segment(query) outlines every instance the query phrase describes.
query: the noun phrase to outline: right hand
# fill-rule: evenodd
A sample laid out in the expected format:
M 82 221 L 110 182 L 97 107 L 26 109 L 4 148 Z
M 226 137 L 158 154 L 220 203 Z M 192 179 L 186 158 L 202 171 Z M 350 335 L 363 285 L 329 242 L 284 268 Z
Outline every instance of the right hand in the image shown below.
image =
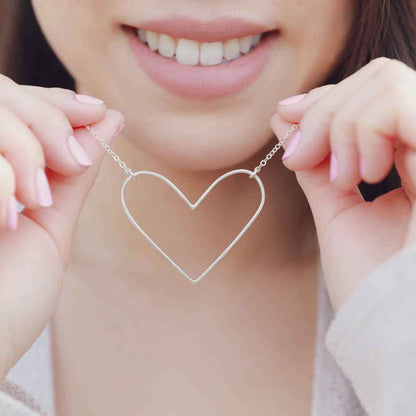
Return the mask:
M 72 91 L 58 88 L 46 88 L 18 85 L 7 77 L 0 75 L 0 383 L 14 364 L 33 343 L 50 320 L 60 291 L 63 273 L 70 260 L 72 235 L 83 204 L 95 180 L 105 151 L 83 126 L 90 124 L 96 128 L 106 142 L 110 143 L 125 121 L 122 114 L 116 111 L 107 109 L 105 103 L 92 100 L 88 103 Z M 18 226 L 16 222 L 14 195 L 25 208 L 18 216 Z M 68 140 L 72 135 L 73 148 L 78 146 L 78 162 L 68 147 Z

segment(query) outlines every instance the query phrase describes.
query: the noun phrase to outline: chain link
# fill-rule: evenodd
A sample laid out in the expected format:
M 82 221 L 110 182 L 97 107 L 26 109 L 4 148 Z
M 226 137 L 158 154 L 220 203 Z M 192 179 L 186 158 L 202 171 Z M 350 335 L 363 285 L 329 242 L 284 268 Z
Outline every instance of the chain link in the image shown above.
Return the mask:
M 135 180 L 136 177 L 133 171 L 120 158 L 111 148 L 104 140 L 96 130 L 89 125 L 84 126 L 90 133 L 104 148 L 118 164 L 125 172 L 128 176 L 132 176 Z M 260 163 L 254 168 L 253 173 L 249 176 L 251 177 L 255 176 L 260 172 L 262 168 L 266 166 L 268 161 L 273 157 L 282 146 L 285 141 L 299 128 L 299 124 L 293 124 L 289 130 L 279 141 Z
M 120 158 L 111 148 L 104 140 L 96 130 L 89 125 L 84 126 L 90 133 L 104 148 L 118 164 L 125 172 L 128 176 L 133 176 L 131 177 L 136 178 L 133 171 L 127 166 L 125 162 L 120 159 Z
M 260 172 L 262 168 L 266 166 L 267 162 L 273 157 L 282 146 L 283 144 L 293 133 L 295 131 L 299 128 L 299 124 L 292 124 L 291 128 L 289 130 L 279 141 L 273 148 L 259 164 L 259 165 L 254 168 L 253 173 L 249 176 L 252 177 L 256 175 Z

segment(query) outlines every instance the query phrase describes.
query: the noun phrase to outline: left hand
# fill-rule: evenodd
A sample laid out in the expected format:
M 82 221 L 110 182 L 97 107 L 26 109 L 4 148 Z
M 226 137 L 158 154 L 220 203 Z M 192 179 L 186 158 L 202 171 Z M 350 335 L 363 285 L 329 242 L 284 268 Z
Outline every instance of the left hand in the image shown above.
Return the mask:
M 300 122 L 300 136 L 296 150 L 282 161 L 287 168 L 295 171 L 297 179 L 310 204 L 316 226 L 326 284 L 333 308 L 337 311 L 365 277 L 376 267 L 399 250 L 416 242 L 416 72 L 401 62 L 385 58 L 377 58 L 340 83 L 316 88 L 294 104 L 278 104 L 277 113 L 271 120 L 271 126 L 278 137 L 282 137 L 294 122 Z M 358 188 L 359 182 L 376 183 L 384 179 L 394 164 L 401 178 L 402 186 L 369 202 L 365 201 Z M 296 132 L 283 144 L 286 150 L 295 137 Z M 333 182 L 329 181 L 331 169 L 333 173 Z

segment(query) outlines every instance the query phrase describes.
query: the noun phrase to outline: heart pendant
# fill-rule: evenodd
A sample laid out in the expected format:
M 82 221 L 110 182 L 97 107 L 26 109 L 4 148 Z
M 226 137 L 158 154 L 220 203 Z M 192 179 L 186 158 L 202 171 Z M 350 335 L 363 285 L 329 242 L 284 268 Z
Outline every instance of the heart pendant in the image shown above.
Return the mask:
M 121 202 L 126 215 L 134 226 L 178 271 L 190 281 L 195 284 L 208 274 L 224 257 L 235 245 L 241 238 L 253 223 L 260 213 L 264 205 L 265 199 L 265 193 L 264 186 L 260 178 L 254 172 L 244 169 L 239 169 L 230 171 L 219 177 L 211 184 L 195 203 L 191 203 L 185 195 L 168 179 L 162 175 L 151 171 L 138 171 L 126 178 L 121 189 Z M 207 269 L 200 274 L 197 278 L 193 279 L 164 252 L 149 236 L 139 225 L 130 212 L 126 204 L 125 197 L 125 189 L 132 178 L 136 178 L 141 175 L 147 175 L 156 177 L 162 180 L 169 185 L 188 206 L 192 210 L 196 209 L 216 185 L 228 177 L 237 174 L 245 174 L 255 179 L 260 189 L 261 195 L 259 206 L 248 222 L 226 248 Z

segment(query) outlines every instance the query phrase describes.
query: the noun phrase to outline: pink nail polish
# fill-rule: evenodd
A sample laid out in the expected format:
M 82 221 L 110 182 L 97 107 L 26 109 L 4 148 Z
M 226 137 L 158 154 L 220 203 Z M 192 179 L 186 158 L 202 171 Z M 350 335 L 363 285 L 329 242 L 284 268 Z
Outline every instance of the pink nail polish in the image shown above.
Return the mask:
M 125 124 L 122 124 L 118 129 L 115 134 L 114 137 L 117 137 L 124 128 L 125 126 Z
M 93 163 L 85 151 L 80 144 L 73 135 L 68 138 L 68 146 L 69 150 L 73 157 L 77 162 L 78 163 L 83 166 L 91 166 Z
M 333 152 L 331 152 L 330 163 L 330 182 L 332 182 L 337 178 L 338 174 L 338 164 L 337 159 Z
M 53 203 L 52 196 L 48 180 L 45 172 L 42 168 L 37 171 L 35 186 L 35 193 L 37 202 L 43 207 L 50 207 Z
M 306 95 L 307 94 L 299 94 L 301 95 L 296 95 L 285 99 L 279 102 L 278 104 L 281 105 L 290 105 L 295 104 L 301 101 Z
M 84 104 L 99 105 L 104 104 L 104 101 L 87 95 L 76 94 L 75 97 L 78 101 Z
M 13 195 L 9 201 L 7 205 L 6 211 L 7 223 L 10 230 L 13 230 L 17 229 L 18 223 L 18 210 L 17 201 L 14 195 Z
M 293 154 L 298 146 L 299 143 L 301 138 L 301 134 L 299 130 L 297 130 L 295 134 L 292 138 L 292 139 L 288 145 L 288 146 L 282 157 L 282 160 L 286 159 L 288 157 Z

